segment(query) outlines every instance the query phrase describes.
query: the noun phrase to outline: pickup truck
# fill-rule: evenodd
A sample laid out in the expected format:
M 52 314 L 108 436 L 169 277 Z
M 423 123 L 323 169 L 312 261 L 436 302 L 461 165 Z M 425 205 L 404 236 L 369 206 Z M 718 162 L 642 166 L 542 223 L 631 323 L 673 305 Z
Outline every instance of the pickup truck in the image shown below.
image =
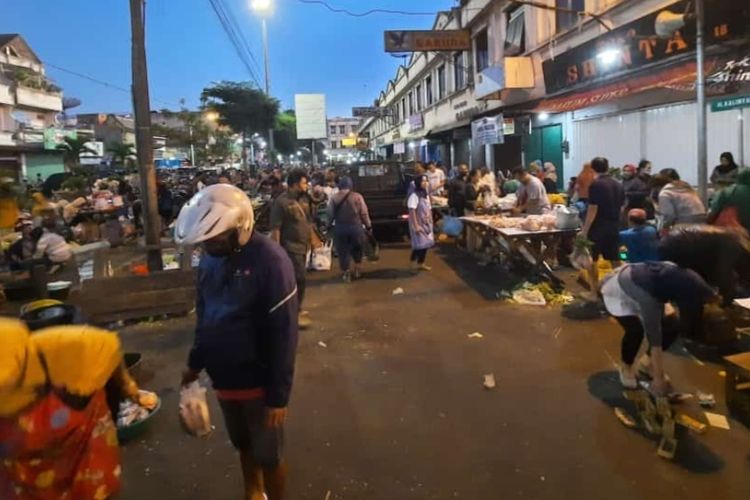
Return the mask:
M 413 177 L 413 163 L 409 163 L 389 161 L 366 161 L 348 165 L 341 165 L 335 168 L 339 176 L 349 175 L 353 180 L 354 191 L 362 194 L 367 204 L 374 227 L 389 226 L 399 226 L 403 229 L 408 224 L 408 212 L 406 206 L 406 199 L 409 184 Z

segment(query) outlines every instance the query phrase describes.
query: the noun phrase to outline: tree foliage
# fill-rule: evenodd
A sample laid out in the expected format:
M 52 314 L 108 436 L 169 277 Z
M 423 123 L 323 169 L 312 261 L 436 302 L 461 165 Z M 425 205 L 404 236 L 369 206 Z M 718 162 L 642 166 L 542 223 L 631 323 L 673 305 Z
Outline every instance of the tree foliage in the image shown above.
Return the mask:
M 122 143 L 114 142 L 109 144 L 108 143 L 106 150 L 110 153 L 115 164 L 126 165 L 129 159 L 135 156 L 136 152 L 135 151 L 134 145 L 127 143 Z
M 266 96 L 264 92 L 247 82 L 238 82 L 222 81 L 204 89 L 201 95 L 201 101 L 206 109 L 218 113 L 218 124 L 231 128 L 234 132 L 248 135 L 266 131 L 274 126 L 279 112 L 279 103 L 276 99 Z
M 57 149 L 62 150 L 65 165 L 70 169 L 74 169 L 80 165 L 80 155 L 83 153 L 90 153 L 95 155 L 98 153 L 86 145 L 88 141 L 87 139 L 70 137 L 65 137 L 63 143 L 58 145 Z

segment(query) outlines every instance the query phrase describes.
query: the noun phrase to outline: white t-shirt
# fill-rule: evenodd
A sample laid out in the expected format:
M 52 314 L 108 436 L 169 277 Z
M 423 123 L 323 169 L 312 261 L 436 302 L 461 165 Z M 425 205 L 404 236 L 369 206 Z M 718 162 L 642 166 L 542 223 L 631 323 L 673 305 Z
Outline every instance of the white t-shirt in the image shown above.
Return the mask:
M 72 255 L 72 252 L 68 244 L 63 237 L 55 233 L 51 232 L 45 230 L 38 242 L 35 256 L 39 258 L 46 254 L 49 259 L 54 263 L 64 263 L 71 259 Z
M 426 174 L 430 185 L 430 192 L 434 193 L 442 189 L 442 184 L 445 180 L 446 176 L 442 169 L 436 168 L 434 172 L 429 170 Z
M 419 202 L 419 196 L 415 193 L 413 193 L 408 197 L 407 202 L 407 208 L 411 210 L 415 210 L 418 208 Z

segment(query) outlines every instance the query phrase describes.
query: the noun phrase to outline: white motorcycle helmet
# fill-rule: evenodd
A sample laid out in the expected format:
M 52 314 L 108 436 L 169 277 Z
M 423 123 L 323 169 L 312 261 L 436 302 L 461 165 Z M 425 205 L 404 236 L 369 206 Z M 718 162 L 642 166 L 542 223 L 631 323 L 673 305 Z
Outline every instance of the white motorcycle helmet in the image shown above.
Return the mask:
M 237 229 L 238 242 L 240 246 L 244 246 L 250 239 L 254 226 L 254 214 L 251 201 L 243 191 L 229 184 L 216 184 L 207 187 L 195 195 L 182 207 L 175 225 L 175 242 L 182 245 L 194 245 L 212 238 L 232 229 Z

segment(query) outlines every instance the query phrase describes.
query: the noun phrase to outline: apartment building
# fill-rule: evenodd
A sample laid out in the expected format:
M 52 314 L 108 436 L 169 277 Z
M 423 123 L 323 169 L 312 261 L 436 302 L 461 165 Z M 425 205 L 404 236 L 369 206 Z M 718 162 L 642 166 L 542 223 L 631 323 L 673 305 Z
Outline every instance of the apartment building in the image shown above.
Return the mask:
M 448 166 L 464 162 L 476 166 L 490 165 L 503 170 L 535 160 L 550 161 L 559 167 L 561 182 L 577 174 L 583 163 L 598 155 L 608 156 L 615 167 L 649 158 L 656 168 L 676 168 L 686 180 L 696 183 L 697 133 L 695 99 L 695 28 L 689 23 L 673 32 L 657 35 L 657 18 L 667 12 L 672 20 L 685 12 L 689 2 L 670 0 L 538 0 L 550 9 L 504 0 L 464 0 L 458 8 L 437 15 L 433 30 L 466 29 L 472 33 L 472 51 L 449 53 L 415 53 L 381 92 L 377 100 L 387 116 L 367 120 L 360 129 L 371 137 L 370 147 L 379 156 L 441 161 Z M 740 161 L 750 162 L 750 134 L 744 124 L 750 116 L 750 44 L 750 4 L 734 0 L 717 0 L 707 3 L 706 42 L 707 89 L 709 96 L 708 142 L 709 162 L 717 161 L 721 151 L 732 151 Z M 499 132 L 495 144 L 485 144 L 472 134 L 471 124 L 483 119 L 496 119 Z
M 328 135 L 326 143 L 327 151 L 327 156 L 334 161 L 346 160 L 357 151 L 356 147 L 358 130 L 360 122 L 360 118 L 344 117 L 335 117 L 327 119 Z
M 38 174 L 45 178 L 49 175 L 64 171 L 62 154 L 56 147 L 67 132 L 59 127 L 59 114 L 63 109 L 63 99 L 61 90 L 46 76 L 44 66 L 39 58 L 19 34 L 0 34 L 0 175 L 13 177 L 20 180 L 23 176 L 36 181 Z

